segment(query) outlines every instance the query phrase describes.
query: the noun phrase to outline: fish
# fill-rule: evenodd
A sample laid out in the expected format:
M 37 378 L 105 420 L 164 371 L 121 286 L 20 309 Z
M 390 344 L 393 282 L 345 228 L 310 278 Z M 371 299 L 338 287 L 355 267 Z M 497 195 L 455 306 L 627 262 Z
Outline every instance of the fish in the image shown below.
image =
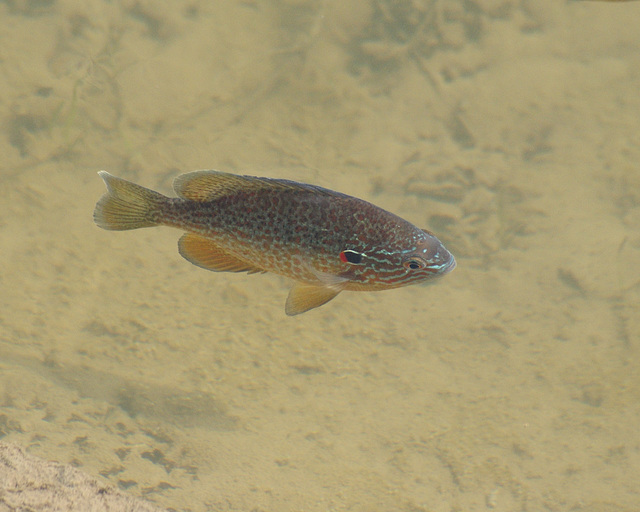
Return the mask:
M 196 266 L 218 272 L 272 273 L 287 277 L 294 281 L 285 304 L 286 315 L 297 315 L 326 304 L 343 291 L 380 291 L 432 280 L 451 272 L 456 266 L 455 258 L 432 232 L 418 228 L 409 222 L 364 200 L 318 186 L 282 179 L 237 175 L 215 170 L 201 170 L 179 175 L 172 184 L 177 197 L 169 197 L 103 171 L 98 172 L 108 191 L 97 201 L 93 218 L 98 227 L 108 230 L 128 230 L 158 226 L 175 227 L 185 232 L 177 243 L 180 255 Z

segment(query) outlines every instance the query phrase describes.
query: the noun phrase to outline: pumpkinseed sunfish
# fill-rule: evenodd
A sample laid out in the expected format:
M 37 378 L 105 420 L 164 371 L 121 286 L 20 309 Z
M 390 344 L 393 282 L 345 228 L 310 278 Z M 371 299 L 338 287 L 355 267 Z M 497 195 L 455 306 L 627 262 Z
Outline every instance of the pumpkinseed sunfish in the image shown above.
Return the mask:
M 446 274 L 455 268 L 455 259 L 433 234 L 363 200 L 316 186 L 286 180 L 234 175 L 214 170 L 192 172 L 178 176 L 174 181 L 175 199 L 104 172 L 98 172 L 108 189 L 95 206 L 94 220 L 99 227 L 109 230 L 125 230 L 163 225 L 178 228 L 186 232 L 179 240 L 179 253 L 193 264 L 212 271 L 260 273 L 270 272 L 291 278 L 296 282 L 286 300 L 286 314 L 296 315 L 325 304 L 344 290 L 371 291 L 390 289 L 425 281 Z

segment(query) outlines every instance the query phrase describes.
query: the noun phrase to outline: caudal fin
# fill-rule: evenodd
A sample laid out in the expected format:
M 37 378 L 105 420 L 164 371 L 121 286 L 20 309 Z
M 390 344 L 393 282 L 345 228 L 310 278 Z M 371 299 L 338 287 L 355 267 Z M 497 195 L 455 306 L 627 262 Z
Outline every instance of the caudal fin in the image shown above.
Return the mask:
M 99 227 L 109 230 L 127 230 L 160 225 L 162 206 L 167 198 L 161 194 L 128 181 L 111 175 L 105 171 L 100 171 L 99 174 L 107 186 L 107 191 L 100 199 L 96 205 L 94 212 L 94 221 Z

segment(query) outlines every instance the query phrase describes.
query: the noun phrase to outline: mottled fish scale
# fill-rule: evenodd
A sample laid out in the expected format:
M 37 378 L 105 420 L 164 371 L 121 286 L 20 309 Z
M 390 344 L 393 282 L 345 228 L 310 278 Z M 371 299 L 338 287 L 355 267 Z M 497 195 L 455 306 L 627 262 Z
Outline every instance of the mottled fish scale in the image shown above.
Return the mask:
M 178 177 L 173 185 L 179 198 L 170 198 L 102 172 L 109 191 L 98 203 L 94 216 L 97 224 L 107 229 L 131 229 L 156 225 L 167 225 L 187 231 L 179 243 L 180 253 L 191 262 L 207 269 L 223 271 L 271 272 L 289 277 L 302 284 L 294 286 L 287 302 L 287 314 L 297 314 L 323 304 L 343 290 L 379 290 L 403 286 L 445 274 L 454 268 L 455 260 L 434 235 L 368 202 L 320 187 L 283 180 L 237 176 L 215 171 L 198 171 Z
M 262 194 L 250 193 L 239 193 L 216 200 L 216 216 L 208 214 L 213 206 L 209 203 L 190 203 L 173 199 L 169 214 L 163 223 L 216 239 L 222 247 L 241 255 L 242 259 L 252 262 L 268 271 L 286 275 L 291 274 L 296 279 L 311 282 L 317 281 L 317 276 L 311 271 L 312 267 L 324 272 L 337 271 L 342 272 L 352 270 L 338 259 L 337 255 L 348 246 L 366 249 L 366 238 L 373 244 L 384 243 L 384 231 L 374 229 L 376 211 L 371 212 L 368 228 L 361 231 L 361 239 L 352 241 L 342 233 L 344 225 L 355 225 L 352 220 L 356 214 L 361 216 L 360 223 L 365 227 L 362 211 L 368 209 L 368 203 L 347 196 L 333 198 L 316 195 L 314 190 L 298 192 L 286 191 L 266 191 Z

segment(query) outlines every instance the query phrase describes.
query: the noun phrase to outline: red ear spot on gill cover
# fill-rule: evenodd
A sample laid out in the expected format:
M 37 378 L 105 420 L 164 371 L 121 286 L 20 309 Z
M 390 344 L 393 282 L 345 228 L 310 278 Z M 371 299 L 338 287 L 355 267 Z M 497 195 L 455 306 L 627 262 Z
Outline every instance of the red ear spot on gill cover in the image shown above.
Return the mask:
M 341 260 L 346 263 L 357 264 L 361 263 L 363 255 L 355 251 L 349 250 L 343 250 L 339 256 Z

